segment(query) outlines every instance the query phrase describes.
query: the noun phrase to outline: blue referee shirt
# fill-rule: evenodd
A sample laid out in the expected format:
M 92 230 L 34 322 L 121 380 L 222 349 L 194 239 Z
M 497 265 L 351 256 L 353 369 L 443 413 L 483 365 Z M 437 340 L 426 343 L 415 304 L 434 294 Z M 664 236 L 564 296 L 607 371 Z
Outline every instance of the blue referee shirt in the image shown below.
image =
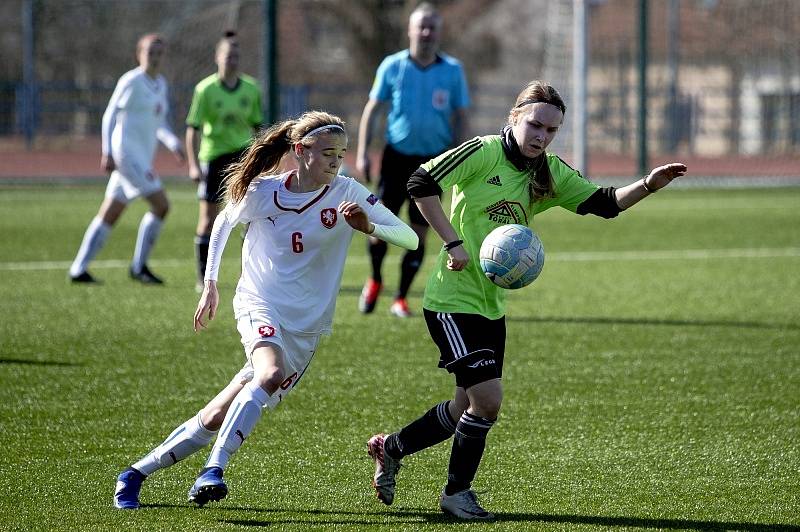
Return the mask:
M 437 54 L 437 61 L 423 69 L 409 57 L 411 52 L 407 49 L 386 57 L 379 66 L 369 97 L 382 102 L 391 102 L 391 108 L 387 119 L 386 142 L 399 152 L 408 155 L 436 155 L 450 148 L 453 142 L 453 134 L 450 121 L 453 110 L 468 107 L 470 103 L 466 81 L 461 62 L 445 54 Z

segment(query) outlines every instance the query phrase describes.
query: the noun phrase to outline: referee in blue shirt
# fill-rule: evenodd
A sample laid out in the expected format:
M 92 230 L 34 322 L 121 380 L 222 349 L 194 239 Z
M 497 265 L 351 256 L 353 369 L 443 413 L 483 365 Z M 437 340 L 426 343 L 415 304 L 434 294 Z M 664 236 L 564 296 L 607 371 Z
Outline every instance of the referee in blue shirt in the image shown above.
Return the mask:
M 368 182 L 371 174 L 368 148 L 374 132 L 375 118 L 388 107 L 385 147 L 382 158 L 378 194 L 385 206 L 396 214 L 407 200 L 406 184 L 411 174 L 422 164 L 461 142 L 466 128 L 466 109 L 470 103 L 465 76 L 460 61 L 439 51 L 442 17 L 431 4 L 426 2 L 419 5 L 410 15 L 408 28 L 409 48 L 387 56 L 380 65 L 360 121 L 356 166 Z M 404 318 L 411 315 L 405 297 L 422 262 L 428 224 L 412 201 L 408 201 L 410 225 L 419 236 L 419 247 L 415 250 L 406 252 L 401 265 L 400 283 L 390 310 L 393 315 Z M 359 309 L 364 313 L 372 313 L 383 285 L 381 269 L 387 250 L 386 242 L 369 237 L 368 246 L 372 267 L 372 275 L 366 282 L 359 300 Z

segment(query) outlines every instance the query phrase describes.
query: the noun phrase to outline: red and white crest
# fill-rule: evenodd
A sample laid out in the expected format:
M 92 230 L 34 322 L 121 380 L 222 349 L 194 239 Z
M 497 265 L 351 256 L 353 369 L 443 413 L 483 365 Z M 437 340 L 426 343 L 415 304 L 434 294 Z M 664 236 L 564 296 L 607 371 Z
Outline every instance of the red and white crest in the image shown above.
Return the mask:
M 449 106 L 450 97 L 450 92 L 445 89 L 434 89 L 432 96 L 432 105 L 434 109 L 441 110 L 446 110 Z
M 261 337 L 272 337 L 275 333 L 275 328 L 270 325 L 263 325 L 258 327 L 257 331 Z
M 338 215 L 336 209 L 332 208 L 327 208 L 320 211 L 320 215 L 323 226 L 329 229 L 335 226 L 337 219 Z

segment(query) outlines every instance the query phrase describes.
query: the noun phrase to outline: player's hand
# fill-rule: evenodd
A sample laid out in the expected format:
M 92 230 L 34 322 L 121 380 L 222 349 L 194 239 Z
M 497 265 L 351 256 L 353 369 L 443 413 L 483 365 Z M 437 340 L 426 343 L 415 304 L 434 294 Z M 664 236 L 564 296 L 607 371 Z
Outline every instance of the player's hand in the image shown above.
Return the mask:
M 687 169 L 686 165 L 679 163 L 671 163 L 655 168 L 645 178 L 646 185 L 655 191 L 668 185 L 676 178 L 685 175 Z
M 345 221 L 354 229 L 362 232 L 369 235 L 371 224 L 366 213 L 358 204 L 353 202 L 343 201 L 338 207 L 338 211 L 345 217 Z
M 110 173 L 114 171 L 116 167 L 112 155 L 102 155 L 101 160 L 101 167 L 105 172 Z
M 447 268 L 452 271 L 462 271 L 469 262 L 469 256 L 462 244 L 448 250 L 448 257 L 446 265 Z
M 194 329 L 196 333 L 207 327 L 203 320 L 206 313 L 209 321 L 215 319 L 219 298 L 216 281 L 210 280 L 204 281 L 204 288 L 196 309 L 194 316 Z
M 173 153 L 177 161 L 182 165 L 184 164 L 186 160 L 186 156 L 182 148 L 178 147 Z
M 198 183 L 202 180 L 203 176 L 202 170 L 198 165 L 190 163 L 189 168 L 189 177 L 193 182 Z
M 356 168 L 361 174 L 363 178 L 365 183 L 371 183 L 371 165 L 369 157 L 365 155 L 361 156 L 358 156 L 356 162 Z

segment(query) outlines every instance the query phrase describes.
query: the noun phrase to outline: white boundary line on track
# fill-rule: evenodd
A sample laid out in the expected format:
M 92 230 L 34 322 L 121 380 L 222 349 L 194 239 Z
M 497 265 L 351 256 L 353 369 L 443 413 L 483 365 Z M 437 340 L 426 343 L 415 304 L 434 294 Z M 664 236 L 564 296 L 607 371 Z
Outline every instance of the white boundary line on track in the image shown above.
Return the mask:
M 571 262 L 661 260 L 698 260 L 800 257 L 800 247 L 789 247 L 786 248 L 705 249 L 628 251 L 562 252 L 546 255 L 546 261 Z M 71 261 L 28 261 L 26 262 L 0 262 L 0 271 L 31 271 L 66 270 L 71 266 Z M 92 269 L 129 268 L 129 260 L 94 260 L 91 265 Z M 194 264 L 192 258 L 184 259 L 155 259 L 150 261 L 153 266 L 164 267 L 177 267 Z M 348 258 L 348 262 L 360 264 L 368 263 L 367 256 Z

